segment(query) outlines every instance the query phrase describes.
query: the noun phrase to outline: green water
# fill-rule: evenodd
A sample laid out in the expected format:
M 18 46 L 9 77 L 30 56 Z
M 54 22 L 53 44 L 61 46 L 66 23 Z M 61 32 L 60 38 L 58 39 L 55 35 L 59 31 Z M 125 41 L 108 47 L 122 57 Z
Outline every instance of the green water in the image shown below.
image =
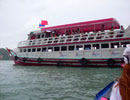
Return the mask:
M 0 61 L 0 100 L 92 100 L 95 96 L 95 94 L 107 84 L 114 79 L 118 78 L 119 77 L 122 70 L 123 69 L 117 68 L 113 68 L 115 69 L 109 68 L 81 68 L 63 67 L 59 67 L 47 66 L 43 67 L 29 66 L 15 66 L 13 65 L 13 61 Z

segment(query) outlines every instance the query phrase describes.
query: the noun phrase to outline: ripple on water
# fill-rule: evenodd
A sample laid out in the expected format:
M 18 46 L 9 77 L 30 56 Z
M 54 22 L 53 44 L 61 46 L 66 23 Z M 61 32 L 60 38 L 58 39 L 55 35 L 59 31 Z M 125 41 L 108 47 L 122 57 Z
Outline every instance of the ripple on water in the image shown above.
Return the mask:
M 0 61 L 0 100 L 93 100 L 94 97 L 96 93 L 112 80 L 117 78 L 120 74 L 121 69 L 119 68 L 114 69 L 108 68 L 80 68 L 58 67 L 44 66 L 46 67 L 27 66 L 29 67 L 19 66 L 13 66 L 13 62 L 11 61 Z

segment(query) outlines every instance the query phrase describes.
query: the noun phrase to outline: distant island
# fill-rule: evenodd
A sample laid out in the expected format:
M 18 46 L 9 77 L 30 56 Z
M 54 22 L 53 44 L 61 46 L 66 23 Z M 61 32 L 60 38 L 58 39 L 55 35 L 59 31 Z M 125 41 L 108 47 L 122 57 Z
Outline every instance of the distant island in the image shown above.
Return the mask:
M 2 48 L 0 48 L 0 60 L 11 60 L 11 58 L 6 49 Z

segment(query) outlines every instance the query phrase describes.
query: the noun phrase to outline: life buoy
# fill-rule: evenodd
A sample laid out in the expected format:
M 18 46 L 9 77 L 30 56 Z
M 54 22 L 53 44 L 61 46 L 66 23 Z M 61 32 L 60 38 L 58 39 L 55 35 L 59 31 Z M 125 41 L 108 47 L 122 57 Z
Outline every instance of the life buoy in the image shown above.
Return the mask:
M 25 61 L 26 63 L 27 59 L 25 57 L 22 59 L 24 63 Z
M 80 59 L 80 62 L 81 66 L 85 66 L 88 62 L 89 61 L 85 58 L 81 58 L 83 59 Z
M 41 60 L 43 59 L 39 58 L 37 60 L 39 64 L 43 61 Z
M 115 60 L 110 58 L 110 59 L 107 60 L 107 63 L 108 67 L 113 67 L 115 64 Z

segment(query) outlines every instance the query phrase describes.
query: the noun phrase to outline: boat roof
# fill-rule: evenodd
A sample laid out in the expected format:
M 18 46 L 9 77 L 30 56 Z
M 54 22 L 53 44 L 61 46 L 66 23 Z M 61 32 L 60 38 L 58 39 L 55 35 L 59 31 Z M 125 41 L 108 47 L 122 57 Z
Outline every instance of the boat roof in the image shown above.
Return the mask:
M 84 32 L 97 31 L 101 31 L 103 26 L 104 28 L 104 30 L 111 30 L 112 28 L 115 29 L 119 29 L 120 27 L 120 25 L 116 19 L 112 18 L 106 18 L 108 19 L 104 19 L 89 21 L 81 22 L 69 24 L 55 26 L 49 27 L 45 27 L 40 30 L 45 31 L 56 31 L 61 33 L 65 33 L 64 32 L 69 30 L 69 31 L 73 32 L 72 31 L 80 30 L 82 32 L 83 31 Z

